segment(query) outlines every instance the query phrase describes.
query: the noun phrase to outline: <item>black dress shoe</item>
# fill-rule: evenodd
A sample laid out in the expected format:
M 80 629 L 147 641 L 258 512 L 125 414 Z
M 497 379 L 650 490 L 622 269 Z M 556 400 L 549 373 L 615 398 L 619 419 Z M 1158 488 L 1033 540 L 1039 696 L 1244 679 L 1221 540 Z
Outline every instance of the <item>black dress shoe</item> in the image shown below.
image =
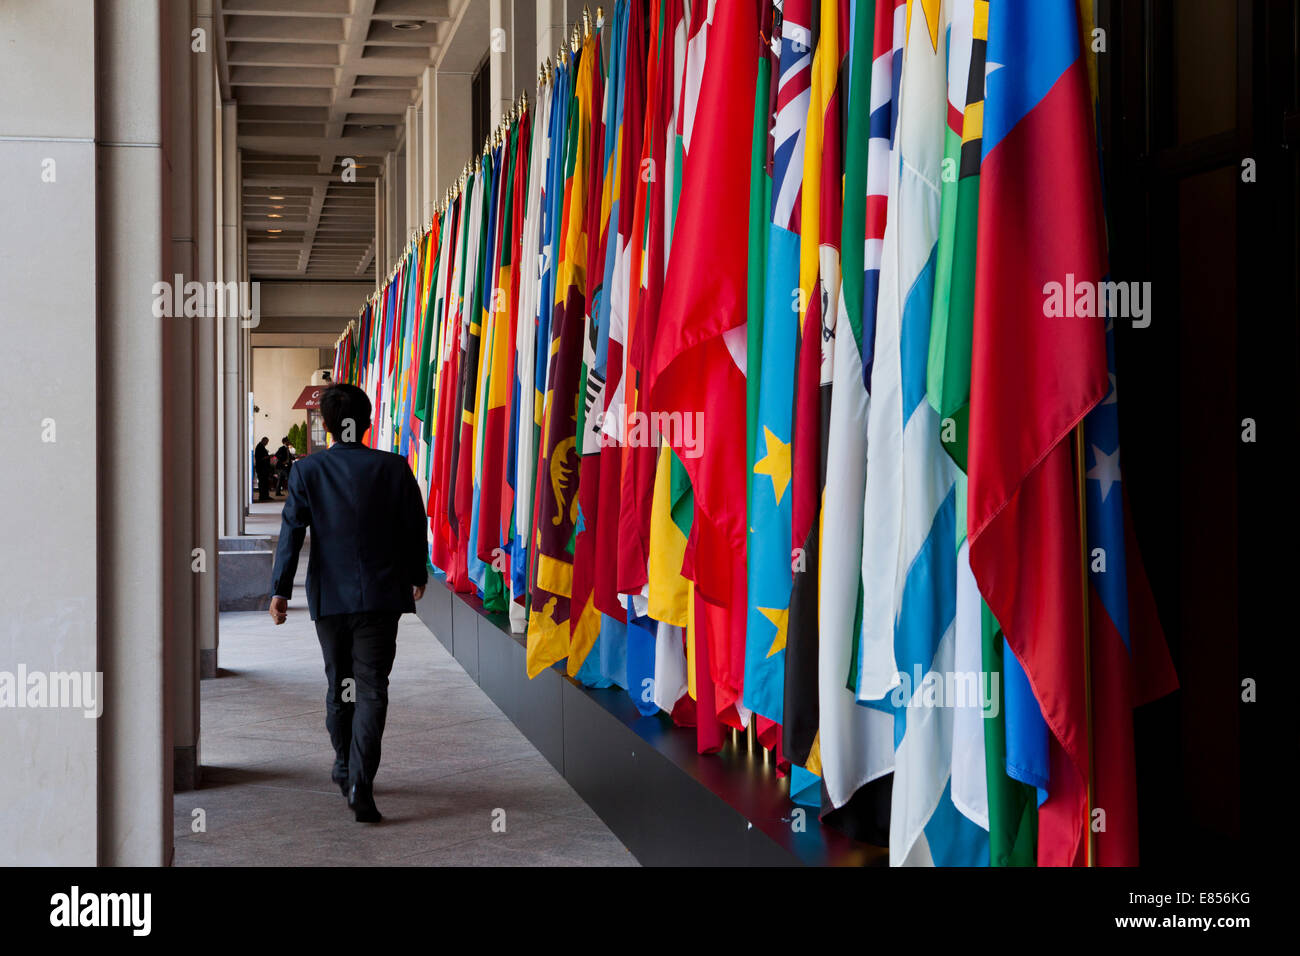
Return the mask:
M 336 758 L 332 766 L 330 775 L 332 782 L 339 786 L 343 796 L 347 798 L 349 794 L 349 772 L 347 763 Z
M 353 784 L 348 794 L 348 805 L 354 812 L 356 822 L 376 823 L 382 821 L 382 816 L 375 805 L 371 789 L 367 786 L 359 784 Z

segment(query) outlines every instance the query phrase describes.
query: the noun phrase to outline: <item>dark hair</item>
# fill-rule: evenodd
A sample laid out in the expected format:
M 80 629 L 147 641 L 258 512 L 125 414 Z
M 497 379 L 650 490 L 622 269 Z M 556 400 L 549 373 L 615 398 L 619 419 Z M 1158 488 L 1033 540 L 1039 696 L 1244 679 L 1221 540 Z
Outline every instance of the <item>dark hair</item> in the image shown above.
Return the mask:
M 269 436 L 263 436 L 259 442 L 259 446 L 265 444 L 269 442 Z
M 289 437 L 285 435 L 282 439 L 282 443 L 287 445 L 289 442 Z
M 359 442 L 371 425 L 371 402 L 365 392 L 357 386 L 341 383 L 335 383 L 322 390 L 320 401 L 320 410 L 327 430 L 337 440 L 342 441 L 345 424 L 350 420 L 354 424 L 350 440 Z

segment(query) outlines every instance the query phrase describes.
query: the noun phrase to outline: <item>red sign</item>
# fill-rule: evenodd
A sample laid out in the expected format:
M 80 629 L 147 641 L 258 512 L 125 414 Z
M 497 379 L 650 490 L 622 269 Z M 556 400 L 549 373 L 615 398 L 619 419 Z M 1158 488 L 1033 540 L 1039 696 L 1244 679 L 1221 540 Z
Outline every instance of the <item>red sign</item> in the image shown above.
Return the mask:
M 309 386 L 304 389 L 291 408 L 295 409 L 318 409 L 320 404 L 320 397 L 323 390 L 326 386 Z

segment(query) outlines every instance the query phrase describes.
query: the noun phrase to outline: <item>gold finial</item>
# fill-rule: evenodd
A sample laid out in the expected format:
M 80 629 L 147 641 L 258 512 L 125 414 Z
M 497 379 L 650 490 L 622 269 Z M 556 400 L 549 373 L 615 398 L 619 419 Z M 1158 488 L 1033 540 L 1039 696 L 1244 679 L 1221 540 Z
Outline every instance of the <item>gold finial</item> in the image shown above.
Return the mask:
M 582 16 L 582 21 L 583 37 L 584 41 L 590 37 L 591 33 L 591 19 L 588 7 L 584 5 Z
M 570 46 L 572 53 L 576 55 L 581 47 L 580 36 L 580 28 L 576 23 L 570 35 Z
M 596 15 L 596 28 L 598 31 L 603 29 L 604 21 L 603 7 L 598 5 Z

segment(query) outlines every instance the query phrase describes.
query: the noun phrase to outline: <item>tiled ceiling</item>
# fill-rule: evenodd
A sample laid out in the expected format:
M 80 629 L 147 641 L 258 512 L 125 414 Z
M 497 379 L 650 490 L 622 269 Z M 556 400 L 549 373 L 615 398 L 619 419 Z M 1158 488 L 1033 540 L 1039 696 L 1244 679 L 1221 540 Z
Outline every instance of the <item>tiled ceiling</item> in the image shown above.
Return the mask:
M 238 140 L 243 162 L 243 211 L 251 276 L 271 278 L 373 279 L 375 272 L 375 182 L 387 152 L 394 149 L 407 107 L 415 101 L 420 77 L 452 32 L 453 13 L 463 0 L 218 0 L 223 90 L 237 102 Z M 356 162 L 356 182 L 343 182 L 344 160 Z

